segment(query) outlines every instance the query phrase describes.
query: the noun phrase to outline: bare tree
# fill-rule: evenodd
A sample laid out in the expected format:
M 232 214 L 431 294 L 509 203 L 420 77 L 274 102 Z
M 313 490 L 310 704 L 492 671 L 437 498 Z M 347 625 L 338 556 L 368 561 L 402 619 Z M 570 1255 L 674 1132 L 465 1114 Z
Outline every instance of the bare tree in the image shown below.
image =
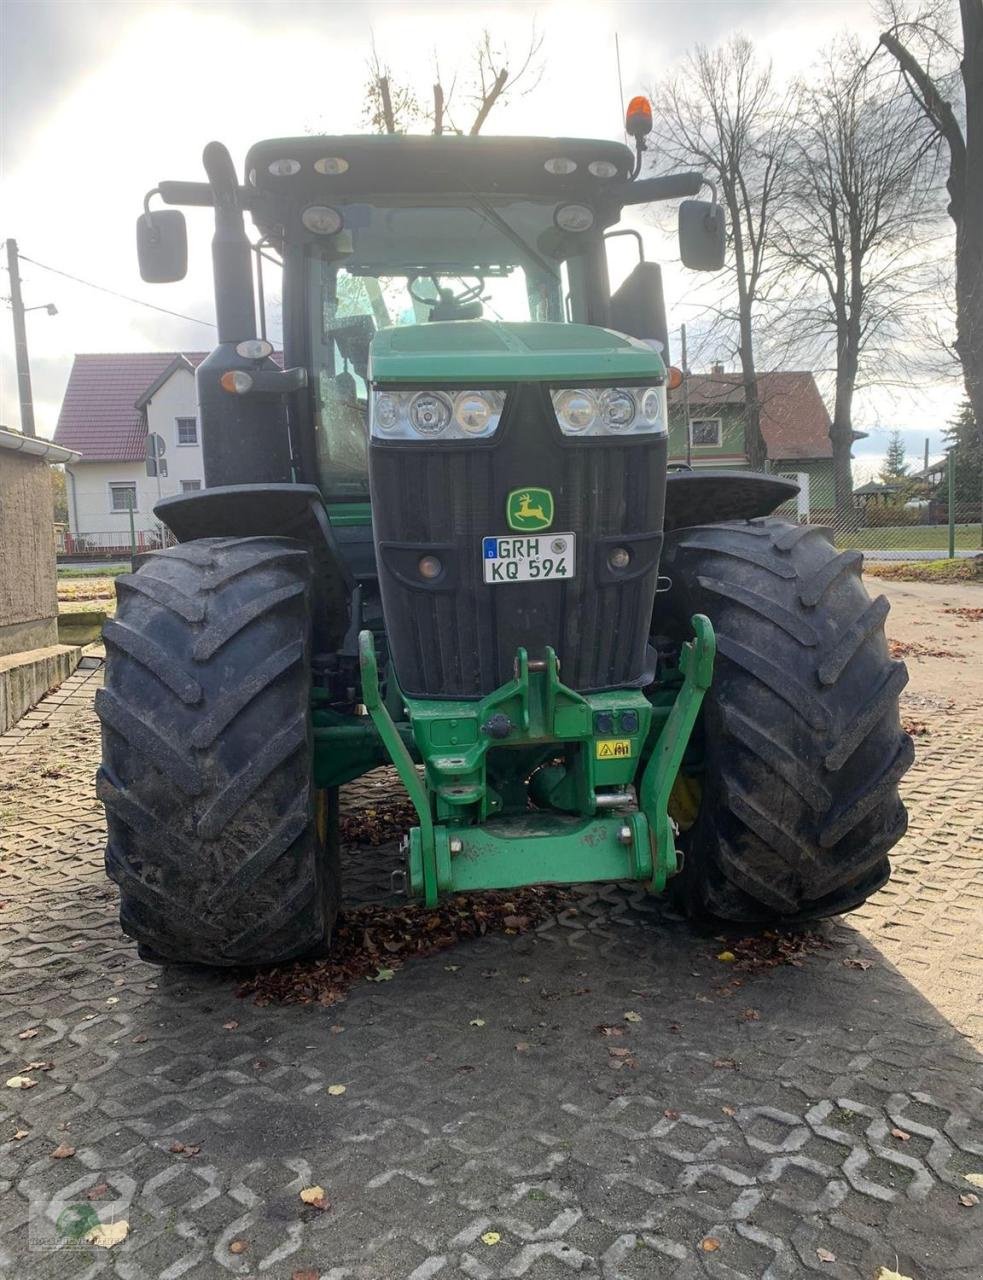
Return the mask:
M 495 107 L 506 103 L 514 92 L 525 94 L 535 89 L 541 78 L 545 64 L 540 56 L 544 39 L 533 24 L 527 46 L 520 58 L 513 58 L 507 45 L 496 45 L 487 29 L 483 30 L 471 56 L 471 80 L 465 95 L 471 122 L 465 129 L 455 125 L 452 115 L 452 105 L 457 79 L 456 73 L 446 89 L 438 56 L 434 53 L 431 110 L 425 110 L 413 86 L 394 78 L 390 67 L 379 58 L 374 42 L 368 66 L 366 121 L 375 131 L 386 133 L 409 132 L 413 125 L 427 120 L 434 135 L 450 132 L 478 135 Z
M 761 404 L 755 358 L 755 330 L 759 307 L 766 298 L 774 267 L 773 220 L 783 196 L 786 156 L 792 129 L 792 101 L 775 88 L 771 66 L 761 66 L 749 41 L 741 35 L 716 49 L 699 46 L 687 56 L 680 71 L 654 93 L 654 142 L 661 168 L 700 168 L 715 184 L 728 212 L 734 264 L 733 291 L 728 277 L 726 292 L 716 308 L 717 323 L 736 332 L 745 406 L 746 450 L 751 467 L 763 469 L 767 454 L 761 430 Z
M 857 436 L 853 427 L 853 398 L 859 382 L 887 382 L 904 373 L 903 363 L 910 354 L 903 344 L 916 314 L 927 306 L 931 287 L 926 271 L 925 248 L 939 217 L 933 153 L 916 129 L 911 104 L 878 79 L 855 44 L 846 42 L 827 55 L 822 73 L 800 86 L 799 122 L 787 156 L 791 179 L 782 220 L 781 248 L 795 283 L 782 319 L 795 344 L 832 353 L 835 369 L 835 397 L 831 429 L 836 508 L 841 519 L 852 517 L 851 449 Z
M 958 0 L 961 39 L 952 35 L 952 0 L 918 0 L 910 5 L 903 0 L 890 0 L 886 6 L 887 28 L 880 36 L 880 45 L 894 58 L 905 85 L 934 138 L 940 141 L 948 157 L 948 213 L 955 227 L 956 350 L 961 361 L 967 394 L 977 421 L 983 421 L 983 0 Z M 950 98 L 962 96 L 955 106 Z
M 389 65 L 381 60 L 373 38 L 369 67 L 369 77 L 366 87 L 365 121 L 375 132 L 391 134 L 408 131 L 410 127 L 422 114 L 418 98 L 410 85 L 394 80 Z

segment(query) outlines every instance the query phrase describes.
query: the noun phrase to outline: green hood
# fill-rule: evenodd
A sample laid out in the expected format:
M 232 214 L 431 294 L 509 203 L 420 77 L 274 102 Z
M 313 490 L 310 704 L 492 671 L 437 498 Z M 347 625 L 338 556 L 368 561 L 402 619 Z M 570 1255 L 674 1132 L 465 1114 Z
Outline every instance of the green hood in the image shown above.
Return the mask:
M 432 323 L 382 329 L 373 336 L 370 351 L 369 379 L 375 384 L 471 384 L 474 388 L 503 382 L 560 381 L 581 380 L 585 383 L 623 379 L 663 380 L 666 367 L 657 351 L 640 341 L 606 329 L 578 324 L 552 323 L 512 323 L 477 320 Z

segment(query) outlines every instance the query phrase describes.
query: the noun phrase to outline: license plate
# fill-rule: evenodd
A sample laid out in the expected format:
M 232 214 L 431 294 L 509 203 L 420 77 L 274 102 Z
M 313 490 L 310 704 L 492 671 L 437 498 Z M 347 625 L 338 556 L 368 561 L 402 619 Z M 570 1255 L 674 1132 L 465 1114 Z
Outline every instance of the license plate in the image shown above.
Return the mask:
M 482 539 L 484 582 L 492 584 L 514 582 L 541 581 L 572 578 L 575 574 L 575 557 L 576 539 L 574 533 L 551 533 L 539 535 L 488 536 Z

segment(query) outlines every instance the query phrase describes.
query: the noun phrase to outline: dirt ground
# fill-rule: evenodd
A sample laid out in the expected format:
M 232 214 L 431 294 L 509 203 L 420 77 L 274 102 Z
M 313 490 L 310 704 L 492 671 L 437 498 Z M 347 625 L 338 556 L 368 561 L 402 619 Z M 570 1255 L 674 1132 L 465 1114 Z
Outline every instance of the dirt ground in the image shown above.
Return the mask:
M 924 696 L 930 698 L 944 697 L 952 686 L 958 685 L 960 701 L 983 698 L 983 583 L 954 583 L 938 585 L 930 583 L 887 581 L 877 578 L 875 573 L 867 573 L 865 579 L 871 595 L 886 593 L 891 605 L 887 626 L 888 636 L 915 648 L 899 654 L 907 662 L 910 676 L 907 698 Z M 948 651 L 936 657 L 933 651 Z
M 232 975 L 147 966 L 118 927 L 116 892 L 101 868 L 105 825 L 92 789 L 100 738 L 92 701 L 103 672 L 90 663 L 0 740 L 0 1276 L 5 1280 L 311 1280 L 795 1280 L 873 1280 L 880 1266 L 917 1280 L 980 1280 L 983 1245 L 983 610 L 983 586 L 883 582 L 869 574 L 868 588 L 891 599 L 888 635 L 911 674 L 901 707 L 917 752 L 903 786 L 910 830 L 893 855 L 893 879 L 857 913 L 825 924 L 764 964 L 744 947 L 696 934 L 665 905 L 632 886 L 587 886 L 567 908 L 525 933 L 488 935 L 398 968 L 386 982 L 361 981 L 335 1006 L 257 1004 Z M 381 771 L 344 791 L 346 905 L 384 901 L 399 855 L 378 817 L 392 796 L 392 776 Z M 108 1249 L 87 1243 L 65 1227 L 83 1219 L 126 1226 L 126 1239 Z M 314 1185 L 325 1193 L 310 1205 L 299 1194 Z M 2 1086 L 25 1075 L 31 1087 Z

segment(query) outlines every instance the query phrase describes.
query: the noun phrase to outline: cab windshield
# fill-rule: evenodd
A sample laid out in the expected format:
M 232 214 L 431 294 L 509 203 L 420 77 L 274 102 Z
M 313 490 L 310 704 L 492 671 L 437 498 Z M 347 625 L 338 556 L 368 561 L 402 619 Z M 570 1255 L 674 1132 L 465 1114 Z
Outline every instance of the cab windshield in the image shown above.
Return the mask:
M 509 321 L 563 321 L 574 304 L 564 263 L 577 238 L 555 226 L 556 203 L 478 196 L 440 205 L 354 204 L 339 206 L 345 228 L 324 247 L 314 247 L 308 257 L 311 370 L 315 394 L 318 461 L 322 489 L 329 498 L 367 498 L 367 379 L 369 346 L 374 332 L 383 327 L 480 318 Z

